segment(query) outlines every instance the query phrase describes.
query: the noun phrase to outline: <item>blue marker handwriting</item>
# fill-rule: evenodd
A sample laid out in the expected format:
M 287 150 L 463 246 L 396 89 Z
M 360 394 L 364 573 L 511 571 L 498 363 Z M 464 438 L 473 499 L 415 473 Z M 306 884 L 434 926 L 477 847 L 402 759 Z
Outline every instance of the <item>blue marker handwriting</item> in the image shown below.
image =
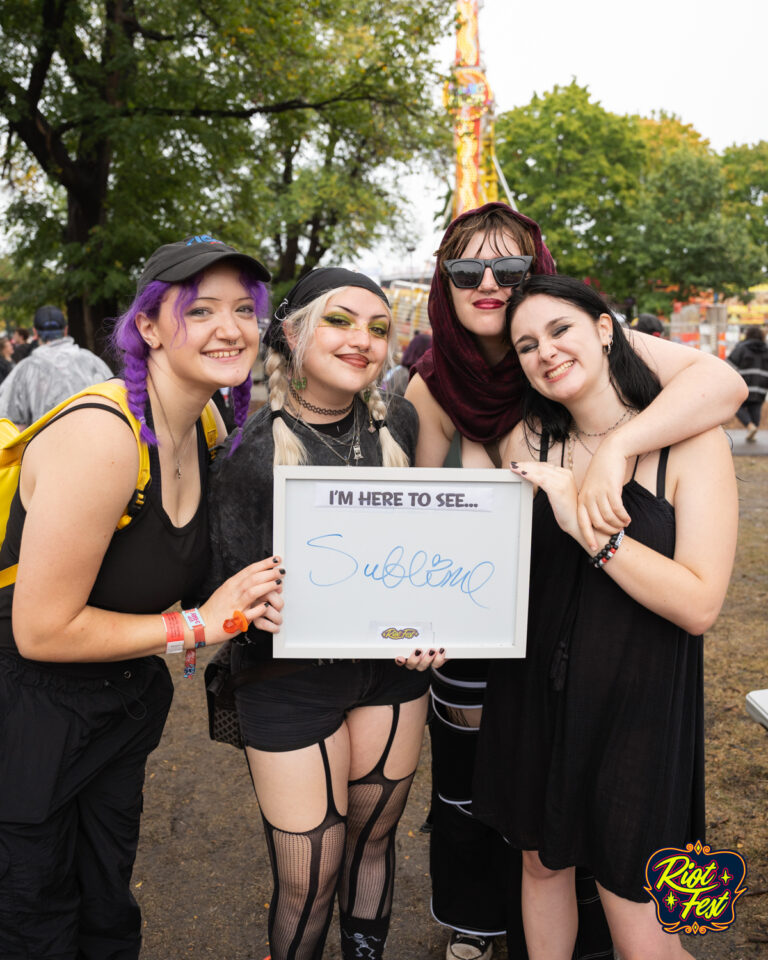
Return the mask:
M 342 548 L 343 535 L 336 533 L 330 533 L 311 538 L 307 543 L 309 547 L 323 551 L 322 574 L 310 569 L 309 579 L 313 585 L 321 587 L 332 587 L 351 579 L 362 569 L 362 576 L 393 590 L 404 583 L 416 588 L 456 588 L 478 607 L 486 608 L 477 596 L 485 585 L 491 580 L 495 571 L 494 563 L 485 559 L 470 567 L 459 564 L 451 558 L 421 549 L 415 550 L 409 560 L 405 558 L 405 548 L 401 545 L 392 546 L 383 562 L 363 562 Z

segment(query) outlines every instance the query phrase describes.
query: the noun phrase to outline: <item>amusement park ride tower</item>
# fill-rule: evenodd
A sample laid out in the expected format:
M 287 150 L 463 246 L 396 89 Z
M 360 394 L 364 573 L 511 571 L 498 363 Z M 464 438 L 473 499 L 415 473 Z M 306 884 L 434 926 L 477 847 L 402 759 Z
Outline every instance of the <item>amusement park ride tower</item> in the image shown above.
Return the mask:
M 447 82 L 444 91 L 444 104 L 454 118 L 454 139 L 456 154 L 456 175 L 452 214 L 454 218 L 464 211 L 498 199 L 499 170 L 494 147 L 494 105 L 493 96 L 481 63 L 479 42 L 478 11 L 482 0 L 457 0 L 458 24 L 456 54 L 452 79 Z M 502 184 L 507 192 L 502 174 Z

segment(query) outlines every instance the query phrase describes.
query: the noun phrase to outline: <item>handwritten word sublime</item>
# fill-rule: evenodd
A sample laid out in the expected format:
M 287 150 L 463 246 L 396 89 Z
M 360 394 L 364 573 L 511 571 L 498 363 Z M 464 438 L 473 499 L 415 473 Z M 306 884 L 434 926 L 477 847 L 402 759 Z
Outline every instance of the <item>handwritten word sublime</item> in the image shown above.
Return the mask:
M 493 577 L 495 566 L 491 561 L 483 560 L 471 566 L 438 554 L 417 548 L 408 559 L 403 545 L 392 546 L 382 561 L 365 561 L 342 549 L 344 539 L 341 533 L 329 533 L 307 540 L 308 547 L 322 551 L 322 573 L 310 570 L 310 581 L 317 587 L 332 587 L 349 580 L 362 569 L 362 576 L 391 590 L 405 584 L 416 588 L 453 589 L 467 596 L 477 607 L 485 607 L 477 596 Z

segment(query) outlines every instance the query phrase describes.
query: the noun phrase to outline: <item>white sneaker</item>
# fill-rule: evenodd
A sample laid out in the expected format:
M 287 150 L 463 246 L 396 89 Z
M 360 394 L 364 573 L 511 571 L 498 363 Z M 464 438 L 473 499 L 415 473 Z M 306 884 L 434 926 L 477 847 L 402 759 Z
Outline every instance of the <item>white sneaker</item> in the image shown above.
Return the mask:
M 449 940 L 446 950 L 446 960 L 491 960 L 493 953 L 493 938 L 453 931 Z
M 751 423 L 747 426 L 746 433 L 746 438 L 747 442 L 756 442 L 756 435 L 758 431 L 758 427 L 755 423 Z

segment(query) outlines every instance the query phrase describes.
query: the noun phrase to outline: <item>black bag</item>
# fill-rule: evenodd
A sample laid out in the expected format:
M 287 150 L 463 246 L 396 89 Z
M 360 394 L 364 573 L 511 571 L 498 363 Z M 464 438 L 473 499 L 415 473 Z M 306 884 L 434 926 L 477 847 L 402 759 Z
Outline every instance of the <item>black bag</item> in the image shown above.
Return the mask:
M 244 743 L 241 734 L 234 691 L 238 685 L 231 672 L 231 641 L 224 641 L 206 666 L 204 673 L 209 723 L 209 735 L 212 740 L 232 745 L 240 750 L 244 749 Z

